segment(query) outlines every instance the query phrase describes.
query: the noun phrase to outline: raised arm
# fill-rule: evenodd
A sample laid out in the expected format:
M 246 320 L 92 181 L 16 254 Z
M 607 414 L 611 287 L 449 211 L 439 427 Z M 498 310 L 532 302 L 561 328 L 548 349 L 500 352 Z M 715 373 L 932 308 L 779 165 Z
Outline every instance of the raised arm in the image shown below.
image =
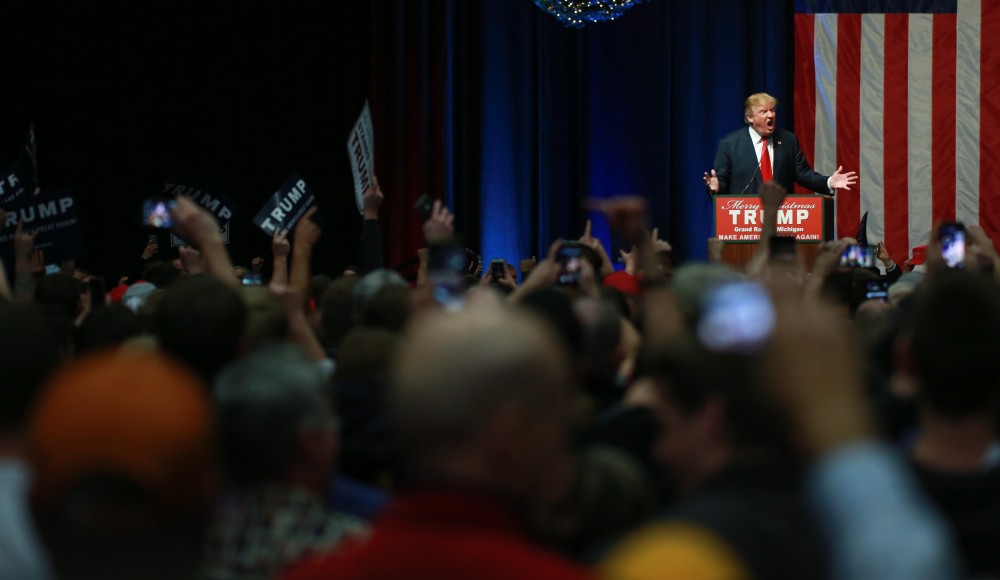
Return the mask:
M 318 225 L 311 219 L 318 209 L 316 206 L 306 211 L 295 226 L 292 249 L 291 280 L 291 286 L 295 288 L 303 303 L 302 307 L 304 308 L 306 299 L 309 295 L 311 271 L 311 257 L 313 248 L 318 241 L 322 232 Z
M 174 230 L 178 236 L 190 242 L 200 250 L 204 269 L 206 273 L 235 288 L 240 287 L 240 282 L 235 276 L 232 262 L 220 234 L 218 224 L 213 215 L 185 196 L 177 196 L 175 205 L 171 210 L 174 223 Z

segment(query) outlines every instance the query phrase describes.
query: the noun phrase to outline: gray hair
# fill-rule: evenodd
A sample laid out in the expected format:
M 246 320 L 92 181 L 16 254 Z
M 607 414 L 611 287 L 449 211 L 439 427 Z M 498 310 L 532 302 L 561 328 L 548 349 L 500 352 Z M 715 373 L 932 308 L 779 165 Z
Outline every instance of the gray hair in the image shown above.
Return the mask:
M 322 421 L 328 404 L 324 376 L 299 348 L 289 344 L 264 346 L 251 355 L 225 368 L 216 379 L 213 393 L 224 460 L 229 475 L 238 486 L 280 480 L 299 454 L 299 431 L 301 427 Z
M 388 287 L 408 287 L 407 282 L 396 271 L 385 269 L 377 269 L 367 274 L 358 280 L 353 289 L 353 311 L 356 316 L 360 316 L 363 312 L 368 302 L 381 290 Z

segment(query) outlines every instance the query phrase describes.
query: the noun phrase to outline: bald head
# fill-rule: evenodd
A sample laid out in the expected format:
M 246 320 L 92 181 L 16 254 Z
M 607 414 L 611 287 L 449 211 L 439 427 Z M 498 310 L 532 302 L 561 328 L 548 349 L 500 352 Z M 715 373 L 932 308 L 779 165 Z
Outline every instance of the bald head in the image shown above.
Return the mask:
M 569 362 L 562 345 L 546 326 L 530 315 L 496 306 L 484 306 L 457 314 L 437 315 L 421 320 L 401 352 L 392 382 L 391 409 L 399 436 L 414 457 L 418 459 L 476 446 L 493 418 L 505 408 L 517 407 L 527 416 L 556 421 L 561 419 L 555 415 L 564 414 L 569 395 Z

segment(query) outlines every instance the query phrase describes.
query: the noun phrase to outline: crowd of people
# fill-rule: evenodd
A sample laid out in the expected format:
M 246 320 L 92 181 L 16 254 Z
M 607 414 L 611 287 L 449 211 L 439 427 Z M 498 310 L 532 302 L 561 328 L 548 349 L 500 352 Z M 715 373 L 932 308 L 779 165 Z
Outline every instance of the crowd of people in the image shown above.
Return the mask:
M 1000 577 L 1000 450 L 996 425 L 1000 372 L 1000 255 L 981 229 L 968 225 L 964 268 L 946 267 L 936 232 L 930 234 L 925 263 L 906 273 L 877 245 L 884 268 L 842 267 L 840 257 L 856 240 L 826 242 L 808 270 L 798 256 L 771 252 L 776 214 L 786 192 L 772 182 L 761 187 L 765 229 L 752 262 L 738 269 L 721 261 L 721 243 L 709 239 L 710 262 L 676 264 L 670 245 L 648 229 L 642 198 L 616 198 L 593 206 L 631 247 L 617 267 L 588 226 L 579 240 L 556 240 L 542 260 L 493 264 L 455 244 L 453 216 L 437 201 L 423 226 L 426 243 L 415 284 L 383 266 L 378 212 L 384 198 L 376 179 L 366 193 L 358 266 L 333 276 L 309 271 L 321 230 L 308 213 L 289 231 L 276 231 L 269 260 L 255 261 L 249 270 L 273 272 L 263 285 L 244 285 L 246 269 L 233 266 L 212 214 L 181 196 L 171 211 L 176 235 L 190 242 L 173 262 L 158 261 L 148 246 L 139 278 L 120 282 L 78 268 L 45 276 L 30 231 L 16 230 L 14 279 L 0 279 L 0 578 L 291 578 L 612 578 L 927 579 Z M 871 281 L 884 281 L 889 292 L 872 296 Z

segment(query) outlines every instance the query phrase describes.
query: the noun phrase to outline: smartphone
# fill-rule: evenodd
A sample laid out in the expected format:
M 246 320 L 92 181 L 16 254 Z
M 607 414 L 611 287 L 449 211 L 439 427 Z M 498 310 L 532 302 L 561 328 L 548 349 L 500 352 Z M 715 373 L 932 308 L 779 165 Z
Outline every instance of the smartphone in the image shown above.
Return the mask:
M 262 286 L 262 281 L 261 274 L 259 273 L 248 272 L 243 274 L 241 280 L 242 286 Z
M 859 245 L 851 245 L 843 253 L 840 260 L 840 266 L 847 268 L 875 268 L 875 262 L 878 251 L 877 246 Z
M 432 289 L 433 299 L 443 306 L 446 311 L 457 311 L 464 305 L 466 290 L 467 259 L 465 247 L 455 244 L 436 244 L 430 246 L 428 261 L 428 276 Z
M 143 209 L 143 223 L 145 225 L 160 229 L 169 229 L 173 227 L 172 219 L 170 211 L 175 205 L 175 200 L 159 199 L 149 199 L 144 202 Z
M 966 251 L 966 238 L 964 226 L 960 223 L 954 222 L 940 224 L 939 231 L 939 237 L 941 245 L 941 253 L 948 268 L 960 268 L 964 267 Z
M 788 236 L 772 235 L 770 239 L 770 258 L 772 261 L 785 262 L 794 262 L 796 258 L 796 242 L 794 236 Z
M 562 244 L 557 252 L 556 258 L 560 268 L 557 279 L 558 285 L 565 286 L 577 286 L 579 282 L 583 250 L 579 243 L 574 241 L 567 241 Z
M 872 300 L 872 299 L 884 301 L 888 301 L 888 280 L 882 279 L 877 280 L 870 280 L 866 281 L 866 300 Z
M 427 194 L 423 194 L 417 201 L 415 205 L 415 209 L 422 222 L 427 221 L 431 216 L 433 208 L 433 202 Z
M 92 311 L 105 306 L 107 301 L 105 284 L 103 278 L 95 275 L 90 277 L 89 281 L 87 283 L 90 293 L 90 305 Z
M 501 279 L 505 277 L 506 273 L 506 261 L 503 259 L 493 259 L 490 264 L 491 282 L 494 284 L 498 284 Z
M 150 234 L 148 237 L 148 244 L 158 244 L 158 237 L 154 234 Z
M 45 266 L 45 275 L 52 275 L 60 273 L 61 269 L 58 264 L 50 264 Z
M 775 327 L 775 314 L 771 298 L 763 287 L 755 283 L 739 282 L 722 285 L 708 292 L 705 296 L 696 330 L 699 341 L 708 349 L 718 352 L 753 353 L 759 351 L 770 337 Z

